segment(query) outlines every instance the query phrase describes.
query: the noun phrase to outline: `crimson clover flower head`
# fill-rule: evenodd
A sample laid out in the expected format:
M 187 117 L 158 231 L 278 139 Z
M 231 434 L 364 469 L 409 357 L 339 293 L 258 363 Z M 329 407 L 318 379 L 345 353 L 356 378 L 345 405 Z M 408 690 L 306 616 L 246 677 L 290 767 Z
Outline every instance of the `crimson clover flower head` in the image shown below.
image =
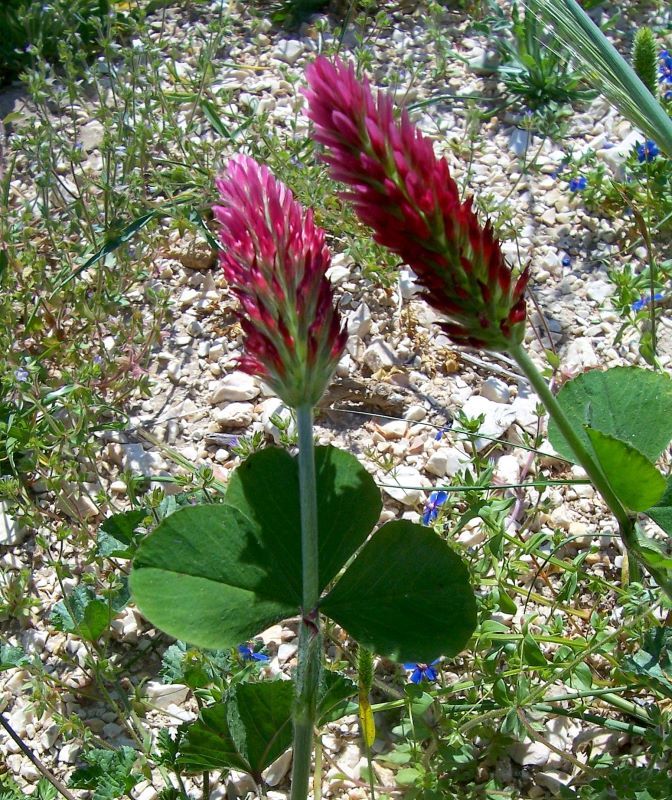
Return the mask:
M 241 303 L 238 318 L 245 334 L 245 354 L 240 360 L 240 368 L 249 373 L 261 376 L 287 405 L 294 407 L 306 404 L 315 405 L 323 393 L 343 352 L 347 336 L 335 307 L 332 289 L 326 274 L 330 261 L 324 231 L 314 224 L 312 212 L 304 210 L 286 186 L 275 178 L 269 170 L 250 157 L 239 155 L 229 161 L 225 173 L 216 180 L 221 202 L 214 207 L 222 248 L 219 257 L 226 279 Z
M 524 294 L 529 275 L 526 269 L 515 281 L 489 222 L 481 226 L 472 208 L 472 198 L 462 202 L 445 158 L 436 158 L 431 142 L 411 122 L 405 110 L 397 120 L 391 96 L 380 91 L 375 98 L 367 80 L 358 80 L 353 66 L 319 56 L 307 69 L 308 116 L 315 124 L 314 138 L 326 148 L 324 159 L 331 166 L 331 177 L 349 186 L 343 197 L 352 202 L 361 220 L 373 229 L 375 240 L 393 251 L 416 272 L 425 300 L 448 319 L 440 325 L 456 343 L 504 351 L 523 340 L 526 315 Z

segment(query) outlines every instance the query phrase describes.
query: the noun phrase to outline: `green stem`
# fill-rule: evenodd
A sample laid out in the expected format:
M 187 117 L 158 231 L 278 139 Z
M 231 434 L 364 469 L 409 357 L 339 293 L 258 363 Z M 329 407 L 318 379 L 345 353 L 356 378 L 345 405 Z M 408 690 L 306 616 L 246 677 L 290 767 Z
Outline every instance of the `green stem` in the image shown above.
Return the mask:
M 302 549 L 302 618 L 299 636 L 298 662 L 294 716 L 294 741 L 291 796 L 291 800 L 306 800 L 308 794 L 319 681 L 321 668 L 321 641 L 318 605 L 319 597 L 317 501 L 313 437 L 313 411 L 311 405 L 304 405 L 297 408 L 297 419 L 299 450 L 298 456 Z
M 528 379 L 588 476 L 616 518 L 620 535 L 627 549 L 631 580 L 638 580 L 641 573 L 640 566 L 644 567 L 654 579 L 660 588 L 672 599 L 672 585 L 663 571 L 651 565 L 642 557 L 635 531 L 635 517 L 629 514 L 614 492 L 602 471 L 576 432 L 545 380 L 521 345 L 511 345 L 508 351 Z

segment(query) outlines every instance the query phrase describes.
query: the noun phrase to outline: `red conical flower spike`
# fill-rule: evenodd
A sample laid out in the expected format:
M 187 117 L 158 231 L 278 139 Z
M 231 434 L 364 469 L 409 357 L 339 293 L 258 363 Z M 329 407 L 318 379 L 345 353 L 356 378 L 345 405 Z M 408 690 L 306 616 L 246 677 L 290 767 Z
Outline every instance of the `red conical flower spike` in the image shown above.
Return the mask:
M 344 197 L 353 203 L 361 220 L 373 228 L 375 240 L 398 254 L 416 273 L 426 301 L 449 319 L 440 325 L 457 343 L 501 351 L 523 340 L 526 315 L 524 294 L 529 275 L 527 269 L 513 282 L 511 269 L 506 263 L 489 222 L 481 227 L 473 211 L 471 198 L 462 203 L 445 158 L 437 159 L 431 143 L 411 122 L 405 111 L 395 120 L 391 97 L 380 91 L 375 100 L 368 81 L 356 79 L 353 66 L 319 57 L 307 70 L 308 115 L 315 124 L 315 139 L 328 148 L 324 158 L 331 166 L 332 177 L 350 186 Z
M 303 209 L 286 186 L 274 178 L 268 169 L 247 156 L 237 156 L 229 162 L 225 174 L 216 181 L 222 204 L 214 206 L 214 216 L 220 224 L 220 238 L 223 248 L 220 257 L 225 276 L 243 306 L 237 314 L 246 336 L 245 354 L 240 361 L 242 370 L 261 376 L 286 404 L 295 408 L 305 404 L 315 405 L 323 393 L 343 352 L 347 336 L 334 305 L 331 286 L 325 274 L 330 264 L 330 255 L 324 241 L 324 231 L 314 225 L 312 212 Z

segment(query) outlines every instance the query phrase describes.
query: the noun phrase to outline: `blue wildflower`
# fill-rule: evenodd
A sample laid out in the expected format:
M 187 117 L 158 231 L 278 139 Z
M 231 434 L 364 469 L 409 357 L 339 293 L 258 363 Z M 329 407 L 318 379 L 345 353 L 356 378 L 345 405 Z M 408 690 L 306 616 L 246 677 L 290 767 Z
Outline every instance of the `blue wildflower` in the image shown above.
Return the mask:
M 429 682 L 435 682 L 437 679 L 437 671 L 433 668 L 441 661 L 440 657 L 429 664 L 421 663 L 404 663 L 404 668 L 412 672 L 409 679 L 413 684 L 419 684 L 423 679 Z
M 443 426 L 439 429 L 434 437 L 436 441 L 440 441 L 447 432 L 451 430 L 453 424 L 453 420 L 450 420 L 447 424 Z
M 659 153 L 659 149 L 655 142 L 651 140 L 646 140 L 644 144 L 638 144 L 636 147 L 637 156 L 640 163 L 649 162 L 653 161 Z
M 243 644 L 238 646 L 238 653 L 242 661 L 251 661 L 264 662 L 269 661 L 269 657 L 262 653 L 253 651 L 249 645 L 250 644 Z
M 561 264 L 562 262 L 562 266 L 567 267 L 571 266 L 572 260 L 571 262 L 571 257 L 567 254 L 565 254 L 562 259 Z
M 651 301 L 651 295 L 642 296 L 642 297 L 636 301 L 632 303 L 631 307 L 633 311 L 638 312 L 645 308 Z M 659 293 L 655 293 L 653 296 L 653 301 L 655 302 L 663 299 L 663 294 Z
M 448 497 L 448 493 L 445 491 L 435 491 L 430 494 L 425 507 L 423 515 L 423 524 L 428 525 L 436 519 L 438 515 L 440 507 L 445 503 Z
M 672 56 L 666 49 L 660 52 L 659 63 L 659 83 L 665 83 L 672 82 Z
M 21 367 L 14 371 L 14 375 L 15 379 L 19 382 L 27 382 L 29 379 L 29 372 L 25 368 Z
M 577 176 L 570 179 L 569 184 L 569 190 L 573 192 L 579 192 L 585 190 L 587 186 L 587 180 L 585 176 Z

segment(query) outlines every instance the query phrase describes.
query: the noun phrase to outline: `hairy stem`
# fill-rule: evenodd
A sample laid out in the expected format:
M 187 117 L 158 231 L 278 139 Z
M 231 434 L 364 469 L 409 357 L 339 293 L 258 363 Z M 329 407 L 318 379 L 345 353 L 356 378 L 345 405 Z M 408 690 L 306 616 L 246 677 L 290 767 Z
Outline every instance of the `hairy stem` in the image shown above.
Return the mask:
M 308 791 L 321 664 L 321 642 L 319 612 L 317 607 L 319 598 L 317 502 L 313 437 L 313 413 L 311 405 L 302 405 L 297 410 L 297 420 L 299 447 L 298 455 L 302 546 L 302 618 L 299 636 L 298 664 L 294 716 L 294 743 L 291 800 L 306 800 Z
M 508 349 L 510 354 L 528 379 L 593 484 L 616 518 L 620 535 L 627 549 L 629 561 L 631 579 L 636 580 L 642 566 L 652 576 L 660 588 L 672 599 L 672 585 L 663 571 L 651 565 L 642 555 L 635 531 L 635 516 L 629 514 L 614 492 L 603 472 L 578 435 L 541 374 L 521 345 L 513 345 Z

